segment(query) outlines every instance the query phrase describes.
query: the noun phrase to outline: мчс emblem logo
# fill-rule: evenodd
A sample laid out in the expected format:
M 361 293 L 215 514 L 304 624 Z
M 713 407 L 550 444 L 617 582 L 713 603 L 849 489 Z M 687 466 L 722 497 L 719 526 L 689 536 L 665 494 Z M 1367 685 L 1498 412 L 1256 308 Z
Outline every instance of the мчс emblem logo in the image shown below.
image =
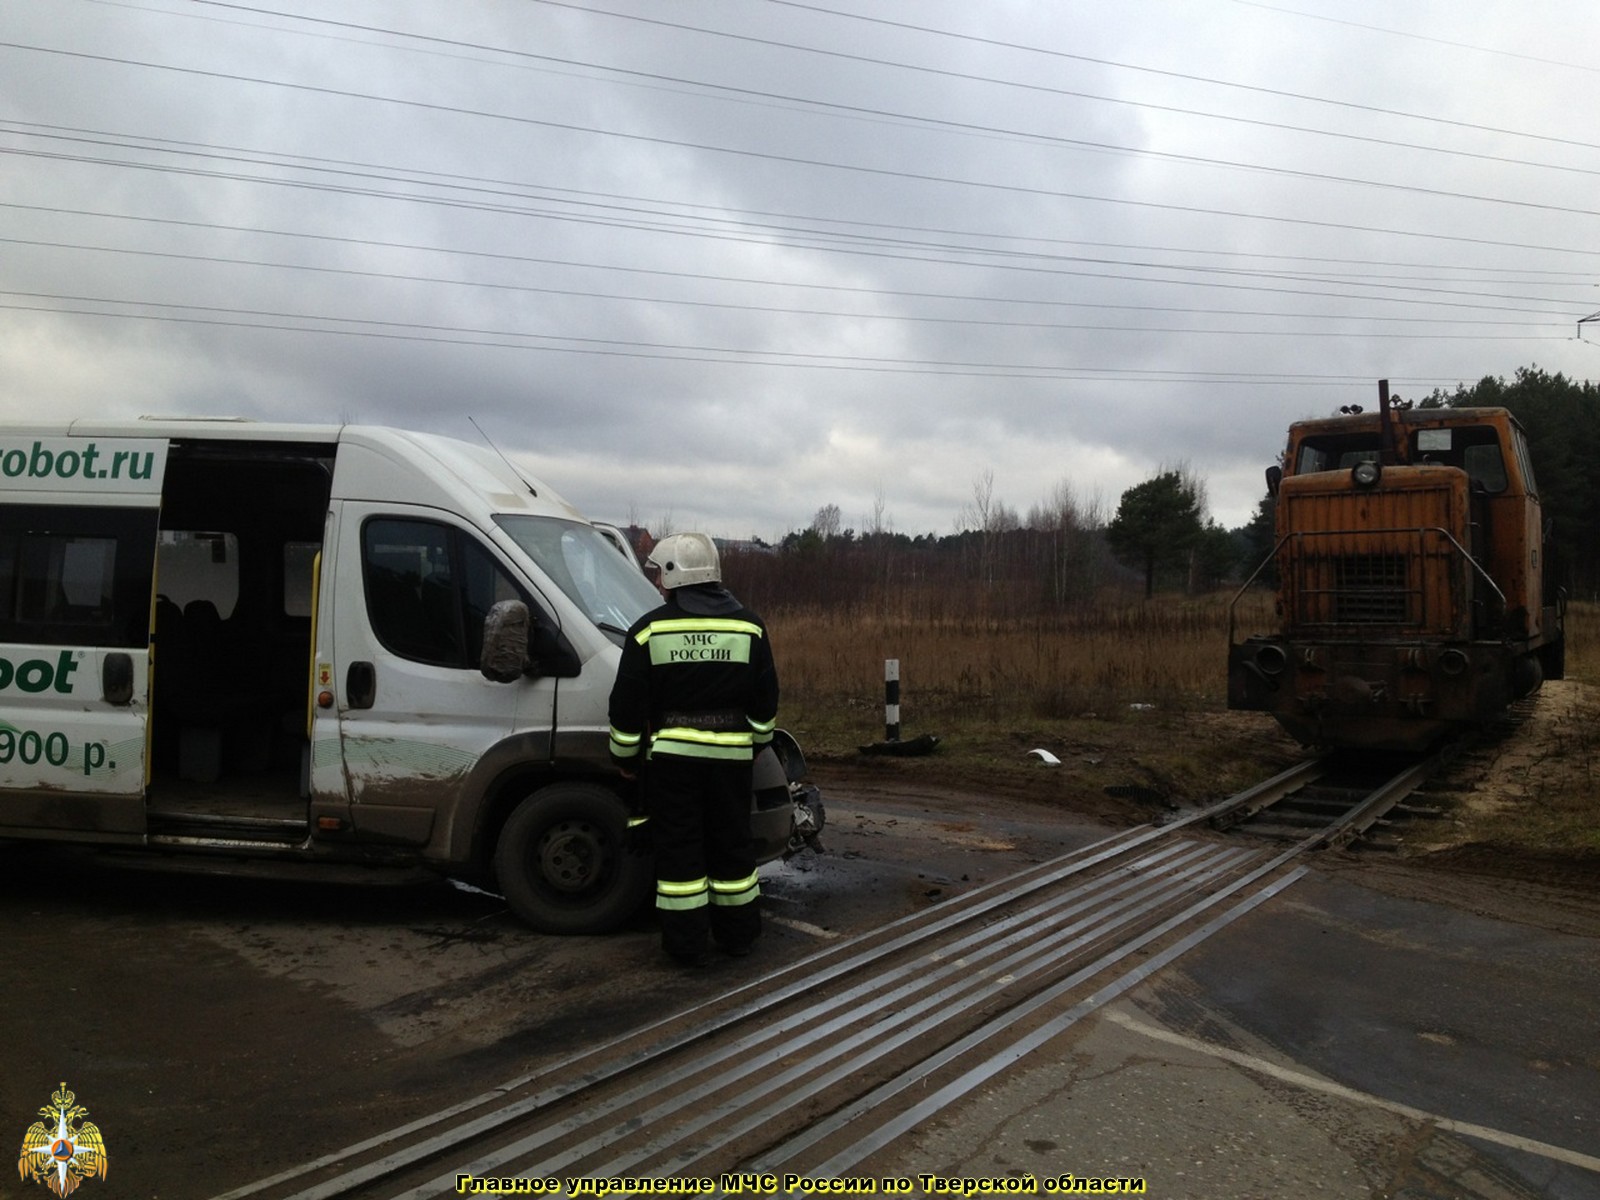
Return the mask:
M 46 1186 L 59 1197 L 67 1197 L 85 1179 L 93 1176 L 104 1179 L 107 1171 L 107 1156 L 104 1142 L 97 1125 L 82 1119 L 89 1114 L 63 1082 L 51 1098 L 51 1103 L 37 1110 L 44 1121 L 35 1122 L 25 1133 L 18 1164 L 20 1177 Z

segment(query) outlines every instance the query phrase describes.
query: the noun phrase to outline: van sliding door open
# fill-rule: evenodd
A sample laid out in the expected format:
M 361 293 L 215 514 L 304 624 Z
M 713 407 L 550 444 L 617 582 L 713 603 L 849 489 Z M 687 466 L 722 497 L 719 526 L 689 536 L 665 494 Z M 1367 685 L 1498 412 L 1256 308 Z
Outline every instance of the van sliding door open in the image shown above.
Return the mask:
M 78 437 L 14 432 L 0 442 L 0 835 L 26 835 L 32 831 L 140 840 L 145 830 L 144 795 L 147 780 L 151 618 L 158 517 L 169 444 L 163 439 Z

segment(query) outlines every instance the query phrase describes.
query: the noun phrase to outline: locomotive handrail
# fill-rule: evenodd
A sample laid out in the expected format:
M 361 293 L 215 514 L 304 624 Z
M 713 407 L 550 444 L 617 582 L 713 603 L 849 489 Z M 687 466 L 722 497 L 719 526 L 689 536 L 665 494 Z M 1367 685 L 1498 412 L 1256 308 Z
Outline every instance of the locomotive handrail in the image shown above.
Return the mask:
M 1228 613 L 1228 639 L 1230 648 L 1234 645 L 1235 611 L 1238 602 L 1268 564 L 1275 561 L 1284 544 L 1292 539 L 1381 534 L 1417 534 L 1436 533 L 1442 535 L 1460 554 L 1497 597 L 1503 610 L 1507 603 L 1504 593 L 1473 555 L 1447 530 L 1440 526 L 1427 527 L 1298 531 L 1285 534 L 1278 541 L 1269 554 L 1248 577 L 1230 602 Z
M 1230 648 L 1234 643 L 1234 630 L 1235 610 L 1239 601 L 1269 563 L 1274 562 L 1280 549 L 1287 540 L 1298 535 L 1293 533 L 1283 535 L 1268 554 L 1244 582 L 1230 602 L 1228 610 L 1228 640 Z
M 1505 595 L 1492 578 L 1473 555 L 1448 531 L 1440 527 L 1425 527 L 1418 532 L 1436 532 L 1442 534 L 1463 556 L 1482 579 L 1492 590 L 1499 601 L 1503 611 L 1507 603 Z

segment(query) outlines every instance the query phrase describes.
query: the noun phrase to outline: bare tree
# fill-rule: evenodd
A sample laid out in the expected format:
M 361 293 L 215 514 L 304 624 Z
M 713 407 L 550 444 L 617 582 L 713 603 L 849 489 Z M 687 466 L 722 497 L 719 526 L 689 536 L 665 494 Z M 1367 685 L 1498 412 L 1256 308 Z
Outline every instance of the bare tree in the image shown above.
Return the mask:
M 841 525 L 841 510 L 837 504 L 826 504 L 817 510 L 810 527 L 822 540 L 830 540 L 839 536 Z
M 978 577 L 985 584 L 993 583 L 996 577 L 999 551 L 1003 535 L 1022 527 L 1017 512 L 995 496 L 993 470 L 987 467 L 973 482 L 971 503 L 962 507 L 957 518 L 957 533 L 978 532 Z
M 956 524 L 957 532 L 982 531 L 987 529 L 993 502 L 993 491 L 994 481 L 992 468 L 986 468 L 973 481 L 971 502 L 962 506 L 957 515 Z
M 886 497 L 881 483 L 875 489 L 873 507 L 871 513 L 864 521 L 864 532 L 869 535 L 880 535 L 891 531 L 891 525 L 886 519 Z

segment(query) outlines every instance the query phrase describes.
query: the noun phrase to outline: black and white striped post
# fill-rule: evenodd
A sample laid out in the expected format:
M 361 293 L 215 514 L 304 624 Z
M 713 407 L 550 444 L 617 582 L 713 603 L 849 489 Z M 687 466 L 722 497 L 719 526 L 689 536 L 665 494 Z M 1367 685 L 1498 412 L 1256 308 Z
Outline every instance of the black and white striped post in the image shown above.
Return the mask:
M 862 753 L 907 756 L 931 754 L 942 741 L 937 735 L 923 734 L 906 741 L 901 741 L 900 684 L 900 664 L 898 659 L 886 659 L 884 672 L 885 690 L 885 740 L 860 748 Z
M 900 696 L 899 659 L 886 659 L 885 664 L 885 737 L 888 742 L 898 742 L 900 735 Z

